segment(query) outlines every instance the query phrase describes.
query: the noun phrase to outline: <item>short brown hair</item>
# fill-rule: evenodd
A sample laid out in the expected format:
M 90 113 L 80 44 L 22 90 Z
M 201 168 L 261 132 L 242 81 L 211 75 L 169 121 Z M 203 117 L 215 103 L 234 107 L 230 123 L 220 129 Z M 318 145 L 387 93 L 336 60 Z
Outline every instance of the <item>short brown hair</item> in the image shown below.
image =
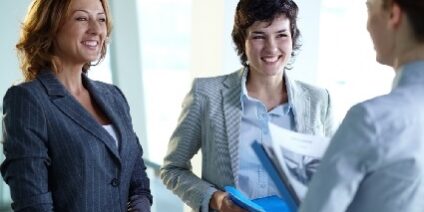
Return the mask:
M 33 0 L 29 8 L 25 18 L 22 24 L 19 41 L 16 46 L 20 63 L 21 70 L 23 73 L 25 81 L 33 80 L 43 68 L 48 68 L 55 72 L 59 72 L 57 65 L 57 59 L 53 54 L 55 39 L 57 34 L 65 19 L 67 18 L 69 6 L 72 0 Z M 98 0 L 102 3 L 106 16 L 107 36 L 110 36 L 112 26 L 109 8 L 108 0 Z M 107 49 L 105 43 L 102 47 L 99 63 L 105 57 Z M 92 64 L 88 63 L 84 65 L 83 70 L 87 71 Z

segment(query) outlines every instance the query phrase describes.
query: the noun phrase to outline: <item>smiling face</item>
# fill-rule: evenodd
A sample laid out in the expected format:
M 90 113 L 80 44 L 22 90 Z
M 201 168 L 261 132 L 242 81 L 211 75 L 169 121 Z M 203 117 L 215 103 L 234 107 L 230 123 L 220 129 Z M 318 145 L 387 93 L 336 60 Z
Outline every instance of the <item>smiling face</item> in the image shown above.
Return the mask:
M 106 16 L 102 4 L 100 0 L 72 0 L 69 6 L 68 13 L 56 37 L 55 55 L 58 56 L 63 64 L 82 65 L 99 59 L 100 54 L 107 35 Z
M 273 23 L 258 21 L 247 29 L 247 34 L 245 44 L 245 50 L 249 65 L 250 70 L 256 74 L 267 76 L 281 75 L 283 73 L 284 69 L 291 57 L 292 49 L 292 39 L 290 31 L 290 20 L 284 15 L 279 15 L 271 22 Z

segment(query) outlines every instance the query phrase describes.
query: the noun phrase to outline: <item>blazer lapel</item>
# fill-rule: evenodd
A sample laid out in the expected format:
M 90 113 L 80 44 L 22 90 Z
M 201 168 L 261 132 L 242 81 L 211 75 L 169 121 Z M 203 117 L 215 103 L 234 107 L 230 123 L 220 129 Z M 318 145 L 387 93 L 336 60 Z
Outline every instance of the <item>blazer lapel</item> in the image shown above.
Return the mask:
M 117 102 L 116 99 L 112 93 L 102 89 L 95 84 L 87 77 L 84 74 L 83 77 L 87 88 L 98 105 L 106 115 L 111 121 L 113 126 L 116 131 L 119 142 L 119 151 L 121 154 L 129 151 L 125 148 L 130 146 L 124 144 L 128 141 L 129 133 L 132 133 L 132 128 L 129 122 L 123 121 L 123 116 L 125 116 L 125 111 L 122 111 L 124 102 Z M 116 150 L 116 146 L 114 142 L 115 148 Z
M 294 117 L 295 127 L 296 131 L 304 133 L 308 130 L 306 125 L 304 124 L 307 123 L 311 123 L 306 119 L 311 116 L 310 115 L 310 111 L 308 110 L 310 102 L 310 97 L 309 95 L 305 95 L 305 93 L 301 87 L 297 85 L 297 83 L 290 78 L 285 71 L 284 73 L 284 77 L 288 94 L 288 100 L 290 105 L 291 103 Z
M 82 128 L 103 142 L 118 160 L 120 161 L 120 159 L 116 145 L 114 140 L 105 130 L 80 104 L 64 87 L 56 78 L 51 71 L 48 70 L 40 72 L 37 78 L 44 85 L 51 100 L 54 105 L 61 111 Z M 89 92 L 93 94 L 94 89 Z M 103 109 L 103 105 L 99 106 Z
M 241 70 L 230 76 L 223 82 L 225 88 L 222 90 L 223 104 L 224 113 L 225 121 L 225 127 L 227 135 L 228 143 L 229 155 L 230 153 L 232 171 L 234 179 L 234 183 L 237 184 L 238 180 L 237 170 L 239 169 L 239 156 L 238 152 L 239 138 L 240 129 L 241 113 L 242 108 L 241 107 L 240 97 L 241 93 L 241 86 L 240 86 L 243 70 Z

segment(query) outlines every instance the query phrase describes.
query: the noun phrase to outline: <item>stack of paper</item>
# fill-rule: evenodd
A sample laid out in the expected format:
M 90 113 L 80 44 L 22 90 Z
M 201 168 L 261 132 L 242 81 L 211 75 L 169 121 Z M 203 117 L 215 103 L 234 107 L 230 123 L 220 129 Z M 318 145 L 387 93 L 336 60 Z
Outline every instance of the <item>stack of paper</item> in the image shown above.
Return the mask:
M 285 129 L 273 124 L 269 124 L 269 129 L 272 140 L 268 143 L 253 142 L 252 147 L 266 170 L 276 185 L 283 199 L 286 203 L 290 212 L 294 212 L 298 209 L 300 202 L 306 192 L 308 183 L 312 174 L 317 167 L 328 145 L 330 140 L 326 137 L 304 134 L 295 132 Z M 300 164 L 295 164 L 299 161 L 292 161 L 287 157 L 287 153 L 298 156 L 302 159 Z M 296 175 L 298 170 L 302 170 L 310 175 Z

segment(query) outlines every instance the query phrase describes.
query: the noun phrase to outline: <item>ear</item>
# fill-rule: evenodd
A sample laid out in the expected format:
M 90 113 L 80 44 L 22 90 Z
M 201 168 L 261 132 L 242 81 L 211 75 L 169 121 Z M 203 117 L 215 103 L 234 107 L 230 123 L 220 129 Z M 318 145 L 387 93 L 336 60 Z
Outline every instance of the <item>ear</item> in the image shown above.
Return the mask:
M 388 7 L 389 13 L 388 27 L 391 29 L 397 29 L 401 25 L 403 17 L 403 12 L 399 5 L 393 2 L 389 9 Z

